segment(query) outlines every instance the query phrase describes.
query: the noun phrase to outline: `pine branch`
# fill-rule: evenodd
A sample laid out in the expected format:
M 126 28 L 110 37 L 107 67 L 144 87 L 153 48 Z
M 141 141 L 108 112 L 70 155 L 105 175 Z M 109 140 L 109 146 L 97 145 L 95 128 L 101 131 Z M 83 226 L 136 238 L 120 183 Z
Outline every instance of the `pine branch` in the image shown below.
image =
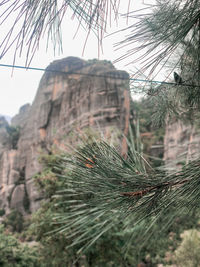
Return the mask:
M 164 190 L 165 188 L 170 186 L 173 189 L 174 186 L 178 186 L 183 184 L 187 182 L 190 182 L 188 181 L 190 180 L 186 179 L 182 181 L 173 182 L 175 183 L 170 182 L 166 182 L 162 184 L 161 184 L 151 187 L 146 188 L 146 189 L 134 192 L 124 192 L 120 194 L 123 196 L 134 197 L 139 196 L 141 197 L 149 193 L 153 193 L 151 192 L 159 190 L 161 189 Z
M 0 25 L 7 25 L 7 32 L 3 34 L 0 40 L 0 59 L 14 46 L 15 47 L 14 56 L 14 63 L 17 56 L 19 56 L 26 51 L 26 65 L 30 64 L 31 60 L 39 46 L 42 37 L 47 33 L 47 48 L 50 39 L 52 42 L 55 50 L 58 44 L 58 49 L 62 50 L 62 36 L 61 25 L 63 20 L 67 14 L 70 14 L 69 9 L 72 11 L 72 19 L 77 18 L 79 26 L 81 25 L 87 30 L 88 34 L 93 31 L 97 34 L 100 41 L 100 44 L 107 27 L 107 21 L 112 19 L 113 15 L 117 20 L 118 10 L 120 0 L 96 0 L 92 1 L 86 0 L 66 0 L 62 1 L 50 0 L 6 0 L 1 0 L 0 5 L 1 9 L 0 14 Z
M 87 249 L 100 237 L 115 226 L 120 224 L 122 229 L 132 228 L 133 233 L 136 226 L 148 218 L 150 223 L 162 217 L 164 213 L 169 213 L 170 210 L 174 210 L 172 216 L 165 222 L 169 222 L 182 212 L 191 211 L 199 207 L 200 195 L 200 184 L 199 180 L 200 172 L 200 159 L 190 163 L 182 170 L 178 172 L 170 174 L 159 171 L 152 171 L 148 173 L 141 167 L 139 162 L 134 159 L 140 155 L 129 154 L 126 160 L 119 154 L 115 148 L 103 142 L 90 143 L 78 150 L 72 159 L 65 159 L 63 166 L 67 172 L 61 177 L 65 180 L 65 186 L 56 197 L 57 199 L 57 207 L 65 205 L 67 211 L 59 213 L 55 216 L 55 223 L 59 229 L 56 230 L 63 232 L 72 239 L 71 246 L 81 245 L 81 251 Z
M 199 42 L 197 38 L 199 29 L 199 17 L 200 19 L 199 5 L 198 1 L 192 1 L 188 0 L 184 1 L 180 0 L 160 1 L 157 0 L 155 5 L 144 10 L 136 12 L 134 11 L 129 14 L 129 21 L 136 18 L 138 22 L 133 24 L 129 28 L 124 30 L 130 31 L 127 38 L 116 44 L 118 48 L 127 46 L 128 48 L 127 52 L 116 60 L 115 62 L 128 58 L 130 63 L 134 64 L 139 61 L 142 66 L 140 72 L 144 73 L 147 69 L 150 75 L 156 71 L 157 67 L 162 68 L 159 66 L 166 66 L 172 59 L 177 58 L 177 50 L 182 50 L 182 57 L 186 57 L 192 46 L 196 48 L 196 59 L 199 59 Z M 187 47 L 182 45 L 187 43 Z M 179 60 L 177 60 L 177 65 Z

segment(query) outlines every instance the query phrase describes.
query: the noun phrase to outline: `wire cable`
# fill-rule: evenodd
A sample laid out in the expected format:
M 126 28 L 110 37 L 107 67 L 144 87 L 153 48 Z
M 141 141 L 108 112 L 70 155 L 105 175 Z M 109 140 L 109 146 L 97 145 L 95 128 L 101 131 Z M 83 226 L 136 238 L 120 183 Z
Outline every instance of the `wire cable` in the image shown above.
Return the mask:
M 22 69 L 39 71 L 48 72 L 58 73 L 67 75 L 76 74 L 84 76 L 98 77 L 105 78 L 113 78 L 123 80 L 128 80 L 134 82 L 139 82 L 154 83 L 168 85 L 178 85 L 192 87 L 200 87 L 200 85 L 196 85 L 188 84 L 185 83 L 179 84 L 172 82 L 168 82 L 152 80 L 144 79 L 127 78 L 120 75 L 118 77 L 115 75 L 105 75 L 88 73 L 76 72 L 73 70 L 67 72 L 63 71 L 53 70 L 55 69 L 51 69 L 45 68 L 47 69 L 35 67 L 28 67 L 16 65 L 4 64 L 0 64 L 0 67 L 4 67 Z M 84 66 L 80 67 L 82 68 L 86 67 Z

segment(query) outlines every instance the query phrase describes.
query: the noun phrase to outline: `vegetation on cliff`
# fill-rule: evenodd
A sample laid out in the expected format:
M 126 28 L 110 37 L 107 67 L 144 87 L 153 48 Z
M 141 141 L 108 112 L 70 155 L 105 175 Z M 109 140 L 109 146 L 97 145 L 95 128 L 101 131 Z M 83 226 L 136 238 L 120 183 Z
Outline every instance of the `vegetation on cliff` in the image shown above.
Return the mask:
M 23 244 L 16 238 L 7 230 L 2 226 L 4 225 L 0 225 L 0 266 L 11 267 L 11 266 L 22 267 L 26 267 L 28 266 L 33 267 L 37 267 L 42 266 L 39 259 L 38 254 L 38 249 L 35 247 L 28 247 L 27 245 Z

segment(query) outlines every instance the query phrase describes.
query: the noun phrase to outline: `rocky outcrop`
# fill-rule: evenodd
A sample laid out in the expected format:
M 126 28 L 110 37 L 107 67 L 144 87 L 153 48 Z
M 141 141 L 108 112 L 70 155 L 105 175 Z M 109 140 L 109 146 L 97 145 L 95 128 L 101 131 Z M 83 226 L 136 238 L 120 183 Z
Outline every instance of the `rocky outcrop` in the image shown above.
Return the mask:
M 9 142 L 10 144 L 9 135 L 7 129 L 8 125 L 9 127 L 8 123 L 4 117 L 0 117 L 0 159 L 4 151 L 9 149 L 10 146 Z M 0 170 L 1 172 L 1 168 Z
M 191 160 L 196 158 L 199 156 L 200 146 L 200 128 L 199 130 L 197 126 L 194 121 L 193 124 L 187 123 L 188 124 L 181 122 L 183 121 L 176 121 L 176 122 L 168 124 L 166 127 L 164 142 L 164 160 L 167 166 L 168 166 L 175 170 L 180 169 L 183 164 L 187 163 Z
M 12 127 L 18 127 L 19 131 L 19 138 L 15 146 L 10 147 L 9 142 L 9 133 L 7 132 L 5 122 L 1 128 L 1 119 L 0 121 L 0 183 L 1 187 L 0 192 L 0 209 L 5 209 L 8 213 L 10 208 L 14 208 L 25 214 L 28 210 L 32 212 L 39 208 L 41 197 L 34 185 L 33 176 L 43 169 L 38 159 L 42 153 L 49 153 L 53 148 L 66 149 L 68 143 L 74 144 L 78 139 L 78 135 L 83 133 L 83 129 L 91 127 L 99 131 L 106 136 L 112 135 L 112 132 L 122 131 L 126 135 L 128 131 L 129 115 L 129 103 L 130 99 L 129 94 L 128 73 L 116 70 L 111 63 L 103 61 L 86 61 L 73 57 L 69 57 L 64 59 L 53 62 L 47 68 L 40 82 L 38 90 L 34 101 L 32 105 L 26 105 L 21 108 L 19 114 L 12 119 Z M 124 140 L 122 140 L 121 152 L 125 154 L 126 148 Z
M 29 112 L 31 108 L 31 105 L 30 104 L 26 104 L 22 106 L 19 111 L 19 115 L 18 113 L 15 117 L 12 118 L 11 123 L 14 126 L 19 126 L 23 129 L 25 125 L 29 118 Z

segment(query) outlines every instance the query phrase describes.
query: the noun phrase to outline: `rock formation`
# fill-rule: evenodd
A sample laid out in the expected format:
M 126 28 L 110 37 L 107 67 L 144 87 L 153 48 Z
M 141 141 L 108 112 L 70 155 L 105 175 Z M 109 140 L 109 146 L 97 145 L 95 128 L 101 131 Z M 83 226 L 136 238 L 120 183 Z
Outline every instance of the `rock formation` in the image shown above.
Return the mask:
M 64 149 L 66 142 L 73 142 L 76 138 L 76 133 L 81 133 L 84 128 L 92 127 L 101 131 L 105 135 L 109 135 L 113 129 L 117 129 L 121 131 L 126 135 L 128 131 L 129 115 L 129 103 L 130 99 L 129 94 L 128 73 L 116 70 L 110 62 L 94 60 L 92 61 L 86 61 L 73 57 L 69 57 L 64 59 L 55 61 L 48 66 L 40 82 L 38 90 L 34 101 L 32 105 L 26 105 L 21 108 L 19 114 L 12 119 L 12 132 L 20 126 L 20 130 L 17 142 L 15 133 L 15 141 L 12 146 L 9 139 L 11 138 L 8 125 L 4 119 L 0 117 L 0 209 L 4 209 L 8 213 L 10 209 L 16 209 L 24 214 L 28 211 L 32 212 L 39 208 L 41 197 L 34 185 L 33 176 L 42 170 L 42 167 L 38 160 L 41 153 L 47 153 L 55 146 Z M 126 149 L 125 142 L 122 141 L 122 154 Z M 74 135 L 70 135 L 73 131 Z
M 179 169 L 184 164 L 190 162 L 188 161 L 194 159 L 199 156 L 200 146 L 200 134 L 199 127 L 196 127 L 195 123 L 192 124 L 188 123 L 187 124 L 182 122 L 183 121 L 176 121 L 176 122 L 168 124 L 166 127 L 164 142 L 164 160 L 167 166 L 171 167 L 175 170 Z

